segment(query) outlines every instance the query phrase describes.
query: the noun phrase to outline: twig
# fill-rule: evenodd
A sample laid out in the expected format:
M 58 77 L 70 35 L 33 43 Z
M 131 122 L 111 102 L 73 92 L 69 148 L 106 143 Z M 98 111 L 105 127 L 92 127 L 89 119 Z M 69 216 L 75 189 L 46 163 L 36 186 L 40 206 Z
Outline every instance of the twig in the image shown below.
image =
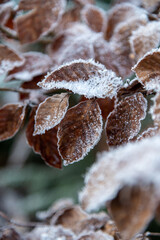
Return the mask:
M 31 228 L 38 227 L 44 227 L 49 225 L 41 223 L 36 222 L 22 223 L 18 222 L 13 219 L 10 219 L 7 215 L 0 211 L 0 216 L 4 219 L 9 223 L 15 225 L 19 227 L 27 227 Z
M 7 91 L 21 93 L 29 93 L 32 91 L 21 89 L 23 88 L 18 89 L 8 88 L 0 88 L 0 91 Z
M 18 40 L 18 37 L 16 33 L 13 33 L 15 32 L 11 30 L 6 27 L 5 27 L 1 25 L 0 26 L 0 31 L 4 33 L 6 36 L 16 40 Z
M 156 237 L 160 237 L 160 233 L 156 233 L 146 232 L 145 235 L 146 237 L 150 237 L 155 236 Z

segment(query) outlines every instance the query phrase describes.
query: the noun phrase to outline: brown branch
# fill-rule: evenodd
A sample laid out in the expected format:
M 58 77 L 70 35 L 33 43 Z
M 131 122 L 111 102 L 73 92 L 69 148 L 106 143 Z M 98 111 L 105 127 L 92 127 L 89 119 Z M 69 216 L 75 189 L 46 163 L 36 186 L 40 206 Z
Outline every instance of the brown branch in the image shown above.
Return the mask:
M 150 237 L 155 236 L 156 237 L 160 237 L 160 233 L 155 233 L 147 232 L 143 235 L 145 235 L 145 237 Z

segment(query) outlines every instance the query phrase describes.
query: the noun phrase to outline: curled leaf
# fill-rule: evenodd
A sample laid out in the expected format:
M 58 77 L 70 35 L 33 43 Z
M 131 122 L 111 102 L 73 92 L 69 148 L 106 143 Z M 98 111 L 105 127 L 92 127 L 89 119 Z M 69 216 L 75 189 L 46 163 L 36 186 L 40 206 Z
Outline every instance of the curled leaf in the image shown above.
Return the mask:
M 61 66 L 46 76 L 44 80 L 37 85 L 47 90 L 54 89 L 66 89 L 70 90 L 75 93 L 82 95 L 84 95 L 88 98 L 96 97 L 103 98 L 107 96 L 111 98 L 117 94 L 117 90 L 122 84 L 122 80 L 116 76 L 114 72 L 107 70 L 103 65 L 96 63 L 92 60 L 85 61 L 80 59 L 66 64 Z
M 3 106 L 0 110 L 0 141 L 6 140 L 12 137 L 17 133 L 21 126 L 24 120 L 25 116 L 25 112 L 26 108 L 24 105 L 20 104 L 10 104 Z
M 59 126 L 57 137 L 58 135 L 58 146 L 60 154 L 65 161 L 64 164 L 66 165 L 74 162 L 83 159 L 86 154 L 97 144 L 101 135 L 102 129 L 102 121 L 101 112 L 97 102 L 94 100 L 87 100 L 89 101 L 82 102 L 68 110 L 68 111 Z
M 69 103 L 68 104 L 69 96 L 67 93 L 62 93 L 60 94 L 56 94 L 51 97 L 46 98 L 44 102 L 40 103 L 36 112 L 35 119 L 35 125 L 34 129 L 35 129 L 33 134 L 34 136 L 38 134 L 44 134 L 45 132 L 45 131 L 49 130 L 57 125 L 58 125 L 65 115 L 67 111 Z
M 41 0 L 35 1 L 37 0 L 31 1 L 33 0 L 21 0 L 19 4 L 19 10 L 33 10 L 28 13 L 24 15 L 20 16 L 18 16 L 15 20 L 16 27 L 18 32 L 21 43 L 27 43 L 35 41 L 56 27 L 65 7 L 65 0 L 51 0 L 43 2 Z
M 57 167 L 55 168 L 60 168 L 62 167 L 62 163 L 61 158 L 58 152 L 57 147 L 57 127 L 55 127 L 44 134 L 42 135 L 33 136 L 35 120 L 34 120 L 36 109 L 35 107 L 31 112 L 28 125 L 26 131 L 26 135 L 28 143 L 34 150 L 37 153 L 39 153 L 46 163 L 47 164 L 50 166 Z
M 51 66 L 51 60 L 48 55 L 37 52 L 28 52 L 21 55 L 24 57 L 25 61 L 20 67 L 16 67 L 8 73 L 7 80 L 15 79 L 19 79 L 25 81 L 29 81 L 33 79 L 33 77 L 40 75 L 47 72 Z
M 155 49 L 151 51 L 144 55 L 144 57 L 140 59 L 139 60 L 132 70 L 134 71 L 141 82 L 145 86 L 146 90 L 153 90 L 157 91 L 160 87 L 160 79 L 159 75 L 160 73 L 159 69 L 160 59 L 160 49 Z
M 7 46 L 0 44 L 0 54 L 1 52 L 0 57 L 0 74 L 4 74 L 3 73 L 13 69 L 15 67 L 17 67 L 23 64 L 24 60 L 20 55 L 13 50 L 11 49 Z
M 137 141 L 139 141 L 145 138 L 153 137 L 154 136 L 160 133 L 158 126 L 153 127 L 149 128 L 144 131 L 137 137 Z
M 106 122 L 106 132 L 107 142 L 109 146 L 115 146 L 126 143 L 127 142 L 135 136 L 137 135 L 140 129 L 141 125 L 140 121 L 144 119 L 146 115 L 147 106 L 147 102 L 146 100 L 141 93 L 134 93 L 136 94 L 126 97 L 118 103 L 114 110 L 110 114 Z

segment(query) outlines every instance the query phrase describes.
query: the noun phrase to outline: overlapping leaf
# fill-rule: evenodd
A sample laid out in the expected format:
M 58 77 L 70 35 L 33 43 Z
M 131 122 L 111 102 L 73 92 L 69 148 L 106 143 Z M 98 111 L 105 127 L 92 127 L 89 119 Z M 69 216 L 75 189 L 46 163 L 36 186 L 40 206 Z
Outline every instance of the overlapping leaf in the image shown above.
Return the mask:
M 159 154 L 159 137 L 154 137 L 147 139 L 145 139 L 137 143 L 129 143 L 126 145 L 110 152 L 105 152 L 99 155 L 99 161 L 92 166 L 88 174 L 87 174 L 85 182 L 86 186 L 80 194 L 80 197 L 83 207 L 89 211 L 100 207 L 108 202 L 112 204 L 112 213 L 118 227 L 120 228 L 122 235 L 129 236 L 124 239 L 130 239 L 133 235 L 142 230 L 154 215 L 154 211 L 158 205 L 160 195 L 159 194 L 160 181 L 159 174 L 160 167 Z M 120 190 L 121 196 L 121 198 L 118 194 Z M 127 190 L 125 190 L 127 186 Z
M 133 32 L 131 37 L 130 38 L 130 42 L 132 50 L 133 53 L 137 60 L 143 57 L 146 53 L 150 51 L 154 48 L 158 47 L 160 40 L 160 23 L 156 21 L 151 21 L 153 22 L 149 22 L 147 25 L 139 27 L 136 31 Z
M 0 23 L 1 25 L 5 25 L 8 20 L 10 17 L 12 11 L 13 3 L 11 2 L 7 2 L 9 3 L 0 4 Z
M 24 105 L 20 104 L 10 104 L 3 106 L 0 110 L 0 141 L 6 140 L 14 136 L 20 128 L 24 120 L 25 115 L 25 111 L 26 107 Z
M 65 161 L 64 164 L 66 165 L 74 162 L 83 159 L 86 154 L 97 144 L 101 135 L 102 127 L 102 121 L 101 112 L 99 106 L 95 100 L 89 100 L 80 103 L 74 107 L 69 109 L 59 126 L 58 133 L 58 146 L 60 154 Z
M 160 130 L 160 92 L 158 92 L 154 98 L 154 103 L 152 107 L 150 113 L 151 111 L 152 118 L 154 122 L 155 126 L 157 126 Z
M 10 71 L 8 75 L 7 80 L 15 79 L 19 79 L 25 81 L 29 81 L 33 79 L 33 77 L 40 75 L 47 72 L 50 68 L 52 63 L 50 58 L 48 55 L 37 52 L 28 52 L 21 55 L 24 57 L 25 61 L 20 67 L 16 67 L 12 70 Z
M 58 125 L 65 115 L 68 108 L 69 102 L 68 104 L 69 96 L 67 93 L 60 93 L 62 94 L 58 94 L 54 95 L 51 97 L 46 98 L 44 102 L 40 103 L 36 112 L 35 119 L 34 135 L 40 134 L 44 134 L 47 130 L 49 130 L 57 125 Z
M 160 73 L 159 69 L 160 63 L 160 50 L 158 49 L 151 50 L 153 51 L 146 53 L 143 58 L 141 58 L 133 68 L 132 70 L 134 71 L 139 79 L 145 86 L 147 90 L 151 91 L 153 90 L 158 91 L 158 90 L 160 87 Z
M 145 138 L 153 137 L 154 136 L 158 134 L 160 134 L 160 132 L 158 126 L 153 126 L 155 127 L 150 127 L 144 131 L 137 137 L 137 141 L 139 141 Z
M 41 135 L 33 136 L 35 120 L 34 119 L 36 108 L 32 110 L 27 128 L 26 133 L 27 140 L 29 145 L 33 148 L 35 152 L 40 154 L 41 156 L 45 161 L 48 165 L 53 166 L 57 168 L 61 168 L 62 167 L 62 163 L 61 158 L 58 152 L 57 147 L 57 127 L 54 128 L 46 132 L 45 134 Z
M 93 0 L 74 0 L 74 2 L 82 7 L 88 4 L 93 4 L 96 2 Z
M 122 84 L 122 80 L 116 76 L 114 72 L 107 70 L 103 65 L 96 63 L 92 60 L 87 61 L 79 59 L 61 66 L 46 76 L 44 80 L 37 85 L 47 90 L 54 89 L 66 89 L 70 90 L 75 93 L 82 95 L 84 95 L 88 98 L 96 97 L 103 98 L 107 96 L 111 98 L 117 94 L 117 91 Z
M 136 94 L 126 97 L 119 102 L 113 111 L 108 117 L 107 121 L 106 122 L 106 132 L 107 142 L 109 146 L 115 146 L 123 144 L 127 142 L 135 136 L 137 135 L 140 129 L 141 125 L 140 121 L 144 119 L 146 115 L 147 106 L 147 102 L 146 100 L 141 93 L 134 93 Z
M 22 58 L 17 52 L 16 52 L 8 47 L 4 45 L 0 44 L 0 73 L 1 74 L 8 71 L 14 69 L 12 68 L 17 67 L 23 64 L 24 62 L 23 56 Z
M 41 0 L 21 0 L 19 4 L 19 10 L 33 10 L 28 13 L 24 15 L 17 17 L 15 21 L 17 29 L 21 43 L 27 43 L 35 41 L 40 37 L 45 34 L 52 30 L 56 27 L 65 7 L 65 0 L 53 0 L 45 1 L 45 2 Z

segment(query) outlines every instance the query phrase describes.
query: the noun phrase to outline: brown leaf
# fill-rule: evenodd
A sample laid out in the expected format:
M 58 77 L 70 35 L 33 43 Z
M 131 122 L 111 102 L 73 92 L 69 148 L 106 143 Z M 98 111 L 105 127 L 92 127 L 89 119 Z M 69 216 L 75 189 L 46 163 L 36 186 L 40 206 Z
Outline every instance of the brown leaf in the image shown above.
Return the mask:
M 144 131 L 138 136 L 136 140 L 139 141 L 145 138 L 147 138 L 152 137 L 160 133 L 160 131 L 158 127 L 157 126 L 149 128 Z
M 144 119 L 146 115 L 147 106 L 147 102 L 146 100 L 141 93 L 135 93 L 135 94 L 124 98 L 124 99 L 119 102 L 113 111 L 108 117 L 107 121 L 106 122 L 106 132 L 107 142 L 109 146 L 115 146 L 120 145 L 126 143 L 130 140 L 135 136 L 137 135 L 141 127 L 141 125 L 140 121 Z
M 17 67 L 23 64 L 24 60 L 23 57 L 21 57 L 18 53 L 11 49 L 7 46 L 0 44 L 0 54 L 1 52 L 0 57 L 0 74 L 4 74 L 3 73 L 13 69 L 15 67 Z
M 82 13 L 82 19 L 93 31 L 98 32 L 104 32 L 106 21 L 106 19 L 105 12 L 99 8 L 93 5 L 87 4 L 89 5 L 86 5 L 83 9 L 81 15 Z
M 98 239 L 103 240 L 112 240 L 113 238 L 109 235 L 108 234 L 103 232 L 99 230 L 100 231 L 95 232 L 91 232 L 82 234 L 82 236 L 78 237 L 77 240 L 100 240 Z
M 159 0 L 140 0 L 142 1 L 142 5 L 147 9 L 149 9 L 155 7 L 159 2 Z
M 54 29 L 57 25 L 66 5 L 65 0 L 51 0 L 43 2 L 42 0 L 21 0 L 19 4 L 19 10 L 33 10 L 28 13 L 24 15 L 17 17 L 15 20 L 16 27 L 18 32 L 21 43 L 27 43 L 32 42 L 37 40 L 42 36 L 48 33 L 49 31 Z
M 105 98 L 98 98 L 97 101 L 100 107 L 102 114 L 104 120 L 106 120 L 106 119 L 110 113 L 111 112 L 114 110 L 116 99 L 114 98 L 111 99 L 107 97 Z
M 155 21 L 151 21 L 153 22 L 149 22 L 147 25 L 139 27 L 137 30 L 133 32 L 131 37 L 130 38 L 130 43 L 132 51 L 136 59 L 137 60 L 143 57 L 147 52 L 152 50 L 154 48 L 158 47 L 160 40 L 160 23 Z
M 159 88 L 160 79 L 159 77 L 160 71 L 159 73 L 160 55 L 160 51 L 159 49 L 155 49 L 150 52 L 149 52 L 142 58 L 141 58 L 133 68 L 132 70 L 134 71 L 139 79 L 144 85 L 147 91 L 148 90 L 153 90 L 157 91 Z
M 57 149 L 57 127 L 54 128 L 46 132 L 45 134 L 41 135 L 33 136 L 35 120 L 34 119 L 36 108 L 34 108 L 31 113 L 30 116 L 28 125 L 26 131 L 26 135 L 28 143 L 34 150 L 37 153 L 39 153 L 46 163 L 47 164 L 50 166 L 56 167 L 57 168 L 61 168 L 62 166 L 62 162 Z
M 13 4 L 12 2 L 7 2 L 9 3 L 0 4 L 0 23 L 1 25 L 5 25 L 9 19 L 11 15 Z
M 101 134 L 102 128 L 102 121 L 101 112 L 97 102 L 94 100 L 87 100 L 89 101 L 82 102 L 68 110 L 65 116 L 61 122 L 59 126 L 58 135 L 58 146 L 60 154 L 65 161 L 65 166 L 73 162 L 83 159 L 86 154 L 96 145 L 99 140 Z
M 19 233 L 13 228 L 5 228 L 1 230 L 0 236 L 0 240 L 23 240 L 23 236 L 22 238 Z
M 147 187 L 142 187 L 142 188 L 138 185 L 134 185 L 136 186 L 124 186 L 119 192 L 117 196 L 113 199 L 109 205 L 110 207 L 110 211 L 111 215 L 117 226 L 122 235 L 123 239 L 130 239 L 136 234 L 143 230 L 146 225 L 148 222 L 153 216 L 154 210 L 155 212 L 155 207 L 157 203 L 153 188 L 151 185 Z
M 14 69 L 10 71 L 7 77 L 7 80 L 18 79 L 25 81 L 29 81 L 33 79 L 33 77 L 38 76 L 42 74 L 47 72 L 50 68 L 52 63 L 50 58 L 48 55 L 40 53 L 41 52 L 29 52 L 22 54 L 25 60 L 24 64 L 19 67 L 15 67 Z
M 10 104 L 3 106 L 0 110 L 0 141 L 6 140 L 12 137 L 17 133 L 21 126 L 24 120 L 25 116 L 25 114 L 26 106 L 25 106 L 21 104 Z
M 46 77 L 41 83 L 40 81 L 38 85 L 44 89 L 48 90 L 53 89 L 67 89 L 71 91 L 80 95 L 84 95 L 88 98 L 98 97 L 99 98 L 103 98 L 107 96 L 111 98 L 117 94 L 117 91 L 122 84 L 122 80 L 116 76 L 114 72 L 107 70 L 103 65 L 96 63 L 92 60 L 80 60 L 82 59 L 73 61 L 61 66 L 46 76 Z
M 154 101 L 154 103 L 150 111 L 150 112 L 152 116 L 153 122 L 154 120 L 154 125 L 158 127 L 160 131 L 160 92 L 157 92 L 157 93 L 153 99 Z
M 56 94 L 51 97 L 46 98 L 44 102 L 40 103 L 37 109 L 35 117 L 35 125 L 34 129 L 35 129 L 33 134 L 34 136 L 38 134 L 43 134 L 47 131 L 53 128 L 60 123 L 60 122 L 64 117 L 67 111 L 69 104 L 69 95 L 66 93 L 62 93 L 60 94 Z
M 95 4 L 95 1 L 93 0 L 74 0 L 74 2 L 82 7 L 88 4 Z

